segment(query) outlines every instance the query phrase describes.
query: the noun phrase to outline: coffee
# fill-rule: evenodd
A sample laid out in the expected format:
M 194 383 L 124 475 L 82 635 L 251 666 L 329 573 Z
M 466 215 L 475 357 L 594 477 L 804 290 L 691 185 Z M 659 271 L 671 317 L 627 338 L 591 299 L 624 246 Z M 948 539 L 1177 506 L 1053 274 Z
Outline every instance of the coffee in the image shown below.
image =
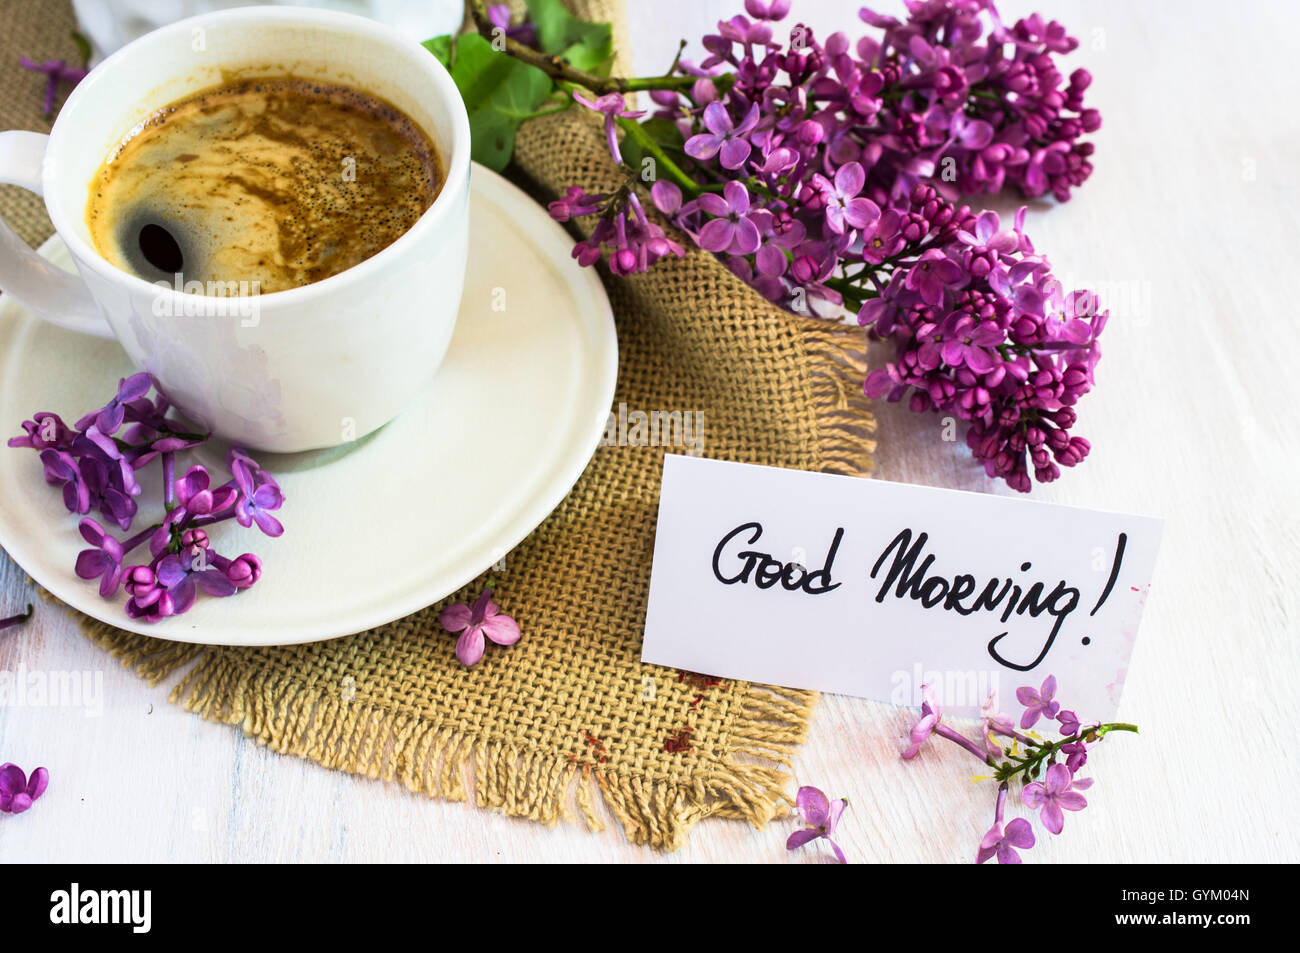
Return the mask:
M 410 229 L 435 200 L 444 178 L 436 149 L 416 123 L 388 101 L 349 87 L 290 77 L 244 80 L 212 88 L 163 108 L 136 127 L 107 158 L 93 180 L 86 218 L 96 250 L 114 265 L 149 280 L 197 282 L 206 288 L 252 288 L 266 294 L 320 281 L 374 256 Z

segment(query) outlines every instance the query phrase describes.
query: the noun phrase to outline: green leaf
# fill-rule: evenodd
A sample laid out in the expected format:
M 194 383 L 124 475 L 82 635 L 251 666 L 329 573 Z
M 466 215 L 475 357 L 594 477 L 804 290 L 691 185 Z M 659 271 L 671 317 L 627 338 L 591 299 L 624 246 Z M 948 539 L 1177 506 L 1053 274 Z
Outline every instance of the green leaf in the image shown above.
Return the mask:
M 641 130 L 673 159 L 686 156 L 683 148 L 684 140 L 681 132 L 672 120 L 661 118 L 653 118 L 640 123 Z M 623 138 L 620 148 L 626 163 L 634 168 L 639 167 L 643 159 L 648 153 L 636 136 L 628 135 Z
M 493 48 L 490 42 L 478 34 L 468 34 L 458 38 L 438 37 L 423 44 L 448 67 L 467 108 L 471 133 L 471 156 L 496 171 L 501 171 L 509 162 L 518 125 L 534 113 L 552 91 L 552 81 L 545 73 Z
M 83 68 L 88 67 L 92 56 L 92 48 L 90 42 L 85 35 L 75 30 L 71 32 L 71 37 L 77 49 L 81 60 L 81 64 Z
M 639 141 L 629 135 L 624 137 L 620 144 L 620 150 L 625 164 L 635 169 L 640 167 L 642 161 L 646 154 Z
M 674 121 L 666 118 L 651 118 L 641 123 L 642 129 L 646 131 L 656 143 L 667 150 L 682 151 L 684 147 L 684 139 L 680 129 Z
M 503 171 L 509 162 L 513 151 L 515 135 L 519 122 L 496 110 L 486 109 L 470 114 L 471 148 L 472 159 L 498 172 Z
M 604 41 L 595 43 L 579 42 L 567 48 L 560 54 L 561 58 L 578 70 L 589 72 L 601 77 L 608 77 L 612 68 L 613 54 L 612 38 L 607 36 Z
M 452 59 L 454 44 L 454 38 L 448 34 L 426 40 L 421 44 L 429 51 L 450 71 L 452 67 Z
M 517 61 L 511 60 L 519 69 L 513 70 L 508 78 L 499 85 L 489 98 L 490 105 L 500 112 L 520 121 L 527 119 L 546 101 L 552 89 L 552 80 L 542 71 Z
M 575 18 L 565 9 L 560 0 L 527 0 L 528 17 L 537 27 L 539 47 L 544 54 L 559 56 L 575 68 L 605 76 L 609 74 L 613 57 L 612 29 L 608 23 L 591 23 Z

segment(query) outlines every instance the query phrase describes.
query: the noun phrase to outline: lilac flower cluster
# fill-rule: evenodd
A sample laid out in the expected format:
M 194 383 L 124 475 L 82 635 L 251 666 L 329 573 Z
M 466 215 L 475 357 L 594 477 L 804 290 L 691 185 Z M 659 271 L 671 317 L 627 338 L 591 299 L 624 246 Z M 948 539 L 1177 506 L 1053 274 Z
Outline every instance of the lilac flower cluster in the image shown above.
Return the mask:
M 1088 805 L 1082 792 L 1092 786 L 1092 778 L 1078 778 L 1079 771 L 1087 764 L 1090 750 L 1111 731 L 1138 731 L 1134 724 L 1085 722 L 1074 711 L 1063 709 L 1055 697 L 1058 682 L 1050 674 L 1038 689 L 1023 686 L 1015 692 L 1023 710 L 1018 722 L 997 711 L 996 695 L 990 695 L 983 709 L 979 741 L 970 739 L 943 722 L 943 712 L 930 686 L 924 686 L 921 718 L 911 728 L 903 759 L 912 760 L 932 735 L 954 742 L 994 770 L 993 779 L 999 782 L 993 826 L 982 837 L 977 852 L 977 864 L 996 857 L 999 863 L 1021 863 L 1018 851 L 1034 847 L 1035 837 L 1030 821 L 1020 817 L 1006 822 L 1005 809 L 1012 783 L 1022 783 L 1020 798 L 1024 807 L 1037 812 L 1044 829 L 1057 836 L 1063 831 L 1065 811 L 1078 812 Z M 1042 718 L 1057 724 L 1061 738 L 1050 742 L 1032 729 Z
M 669 237 L 661 226 L 649 219 L 643 206 L 634 191 L 623 189 L 611 196 L 589 194 L 577 186 L 568 189 L 564 198 L 551 203 L 548 210 L 558 222 L 589 214 L 599 214 L 600 218 L 592 234 L 575 245 L 573 255 L 584 266 L 591 266 L 606 255 L 611 273 L 618 275 L 626 275 L 645 271 L 665 255 L 684 256 L 684 248 Z
M 1057 68 L 1055 56 L 1073 51 L 1079 44 L 1059 23 L 1034 14 L 1006 28 L 990 0 L 931 0 L 908 3 L 909 17 L 905 22 L 864 9 L 859 15 L 866 22 L 885 31 L 881 40 L 860 39 L 852 66 L 880 69 L 884 88 L 901 91 L 884 97 L 869 136 L 878 183 L 901 198 L 919 177 L 929 179 L 949 196 L 991 194 L 1010 187 L 1031 198 L 1050 193 L 1063 202 L 1091 173 L 1092 144 L 1078 140 L 1101 127 L 1100 112 L 1083 106 L 1083 95 L 1092 81 L 1087 69 L 1075 69 L 1067 80 Z
M 1063 200 L 1090 174 L 1091 144 L 1076 141 L 1100 125 L 1099 113 L 1081 104 L 1091 76 L 1080 68 L 1065 82 L 1053 58 L 1078 46 L 1061 25 L 1036 15 L 1005 28 L 990 0 L 912 0 L 905 23 L 864 9 L 861 18 L 884 32 L 882 38 L 864 37 L 852 44 L 845 33 L 835 33 L 821 44 L 802 23 L 791 28 L 787 44 L 776 42 L 774 25 L 789 13 L 788 1 L 746 0 L 747 13 L 719 23 L 717 33 L 702 38 L 707 57 L 697 66 L 680 60 L 676 70 L 697 80 L 686 90 L 678 82 L 650 92 L 658 108 L 652 118 L 674 123 L 682 136 L 681 167 L 660 149 L 675 189 L 687 191 L 690 201 L 678 203 L 666 192 L 667 213 L 697 241 L 703 232 L 689 225 L 699 212 L 698 226 L 717 218 L 752 221 L 761 238 L 746 224 L 743 240 L 722 245 L 723 230 L 712 228 L 701 247 L 746 259 L 755 278 L 784 278 L 802 251 L 820 263 L 832 250 L 844 265 L 869 259 L 856 254 L 885 207 L 905 206 L 916 183 L 926 181 L 951 200 L 961 194 L 994 193 L 1010 186 L 1031 197 L 1051 191 Z M 578 102 L 604 113 L 613 160 L 624 161 L 614 134 L 616 120 L 640 119 L 615 93 L 590 101 L 575 93 Z M 560 211 L 614 218 L 625 213 L 626 197 L 598 196 L 579 213 L 560 202 Z M 789 291 L 807 284 L 807 275 L 790 275 L 784 286 L 767 279 L 760 289 L 789 304 Z M 724 204 L 715 197 L 734 181 L 746 187 L 741 210 L 730 197 Z M 640 140 L 645 137 L 625 121 L 617 124 Z M 760 264 L 755 258 L 760 248 L 771 249 Z
M 628 183 L 611 195 L 590 194 L 578 186 L 567 188 L 565 197 L 549 204 L 550 213 L 558 222 L 589 215 L 600 216 L 592 235 L 574 245 L 573 256 L 584 266 L 591 266 L 606 255 L 611 273 L 622 275 L 645 271 L 665 255 L 684 256 L 684 250 L 680 244 L 670 239 L 662 227 L 650 220 L 632 185 Z M 575 92 L 574 100 L 603 115 L 607 145 L 614 160 L 621 164 L 623 159 L 617 133 L 617 120 L 639 119 L 645 113 L 626 109 L 622 96 L 608 94 L 591 101 Z
M 55 414 L 41 412 L 22 424 L 24 435 L 8 440 L 8 446 L 38 451 L 47 483 L 60 488 L 66 509 L 81 516 L 79 531 L 90 548 L 80 551 L 74 569 L 80 578 L 99 581 L 100 596 L 111 599 L 124 589 L 127 595 L 125 610 L 130 618 L 153 622 L 189 611 L 200 592 L 225 598 L 257 583 L 263 567 L 258 556 L 247 553 L 230 560 L 212 549 L 206 528 L 229 519 L 277 538 L 284 530 L 274 513 L 284 503 L 284 495 L 275 479 L 244 451 L 233 447 L 226 456 L 231 479 L 216 487 L 207 469 L 197 465 L 176 478 L 176 453 L 202 444 L 209 436 L 187 431 L 164 395 L 148 396 L 154 385 L 149 374 L 141 373 L 120 381 L 117 393 L 104 407 L 89 412 L 70 428 Z M 121 541 L 89 514 L 95 512 L 125 533 L 130 531 L 139 510 L 137 472 L 157 459 L 162 464 L 164 519 Z M 127 564 L 131 553 L 147 542 L 150 555 L 148 562 Z
M 876 230 L 866 254 L 881 254 L 906 243 L 911 260 L 889 268 L 878 293 L 859 308 L 858 320 L 877 336 L 896 343 L 896 357 L 866 377 L 866 395 L 897 402 L 910 393 L 909 407 L 915 412 L 939 411 L 970 423 L 965 442 L 990 476 L 1000 477 L 1018 491 L 1030 491 L 1032 479 L 1042 483 L 1057 479 L 1061 466 L 1074 466 L 1087 456 L 1091 444 L 1069 432 L 1076 420 L 1075 403 L 1092 389 L 1100 350 L 1097 341 L 1109 314 L 1097 310 L 1096 296 L 1083 290 L 1067 293 L 1023 231 L 1024 208 L 1010 229 L 1003 229 L 996 213 L 973 214 L 945 203 L 932 186 L 915 185 L 907 211 L 890 216 L 920 240 L 911 241 L 893 228 Z
M 550 207 L 557 220 L 597 215 L 596 231 L 573 250 L 584 266 L 604 259 L 615 275 L 646 270 L 661 257 L 684 253 L 646 214 L 636 191 L 645 167 L 623 161 L 628 141 L 657 168 L 650 199 L 661 214 L 769 300 L 802 313 L 833 314 L 846 307 L 879 337 L 895 339 L 899 353 L 865 385 L 869 396 L 910 397 L 912 410 L 942 410 L 968 422 L 967 443 L 988 472 L 1024 492 L 1086 457 L 1088 441 L 1070 434 L 1077 400 L 1091 389 L 1105 319 L 1092 292 L 1064 290 L 1023 231 L 1023 209 L 1012 229 L 1003 229 L 996 215 L 954 204 L 959 195 L 1010 190 L 1065 199 L 1091 172 L 1092 145 L 1079 139 L 1099 127 L 1099 114 L 1082 103 L 1091 76 L 1081 69 L 1064 78 L 1055 59 L 1078 45 L 1060 24 L 1035 15 L 1005 27 L 991 0 L 909 0 L 905 22 L 861 10 L 862 19 L 883 33 L 853 42 L 842 32 L 818 41 L 803 23 L 791 28 L 786 43 L 776 39 L 776 24 L 790 12 L 788 0 L 747 0 L 745 10 L 702 39 L 706 56 L 698 65 L 682 60 L 650 95 L 657 108 L 647 120 L 613 92 L 592 100 L 574 92 L 575 101 L 602 114 L 610 156 L 627 171 L 627 182 L 612 194 L 591 194 L 576 185 Z

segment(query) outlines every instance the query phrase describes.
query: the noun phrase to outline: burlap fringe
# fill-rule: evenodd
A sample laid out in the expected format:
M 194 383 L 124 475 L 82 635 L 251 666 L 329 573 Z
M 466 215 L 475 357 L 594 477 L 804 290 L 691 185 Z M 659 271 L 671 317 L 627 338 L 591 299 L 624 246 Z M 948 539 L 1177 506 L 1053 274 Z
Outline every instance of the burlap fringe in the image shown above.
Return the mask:
M 707 816 L 738 818 L 760 827 L 789 809 L 790 757 L 803 739 L 818 694 L 748 685 L 741 702 L 742 714 L 727 744 L 722 769 L 689 785 L 659 782 L 559 760 L 549 755 L 432 725 L 417 715 L 393 712 L 346 700 L 336 689 L 290 684 L 274 688 L 258 684 L 258 669 L 223 658 L 219 648 L 163 642 L 119 630 L 84 616 L 80 625 L 89 639 L 153 685 L 197 660 L 171 691 L 170 700 L 207 720 L 239 727 L 246 736 L 278 753 L 307 758 L 329 768 L 384 781 L 398 781 L 414 793 L 452 800 L 466 800 L 470 775 L 477 806 L 551 825 L 569 814 L 567 800 L 571 791 L 590 830 L 604 829 L 599 802 L 621 823 L 630 842 L 672 851 L 682 845 L 692 824 Z

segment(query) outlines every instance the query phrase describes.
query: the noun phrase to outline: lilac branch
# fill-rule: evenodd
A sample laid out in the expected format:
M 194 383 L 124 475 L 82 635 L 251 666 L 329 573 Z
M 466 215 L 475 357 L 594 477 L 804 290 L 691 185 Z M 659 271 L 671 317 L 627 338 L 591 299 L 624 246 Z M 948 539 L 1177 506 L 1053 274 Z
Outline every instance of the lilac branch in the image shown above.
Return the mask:
M 696 81 L 696 77 L 687 75 L 650 77 L 603 77 L 574 67 L 558 56 L 548 55 L 521 43 L 508 35 L 490 20 L 483 0 L 469 0 L 469 11 L 479 34 L 512 57 L 538 69 L 555 80 L 575 83 L 598 94 L 661 90 L 688 90 Z

